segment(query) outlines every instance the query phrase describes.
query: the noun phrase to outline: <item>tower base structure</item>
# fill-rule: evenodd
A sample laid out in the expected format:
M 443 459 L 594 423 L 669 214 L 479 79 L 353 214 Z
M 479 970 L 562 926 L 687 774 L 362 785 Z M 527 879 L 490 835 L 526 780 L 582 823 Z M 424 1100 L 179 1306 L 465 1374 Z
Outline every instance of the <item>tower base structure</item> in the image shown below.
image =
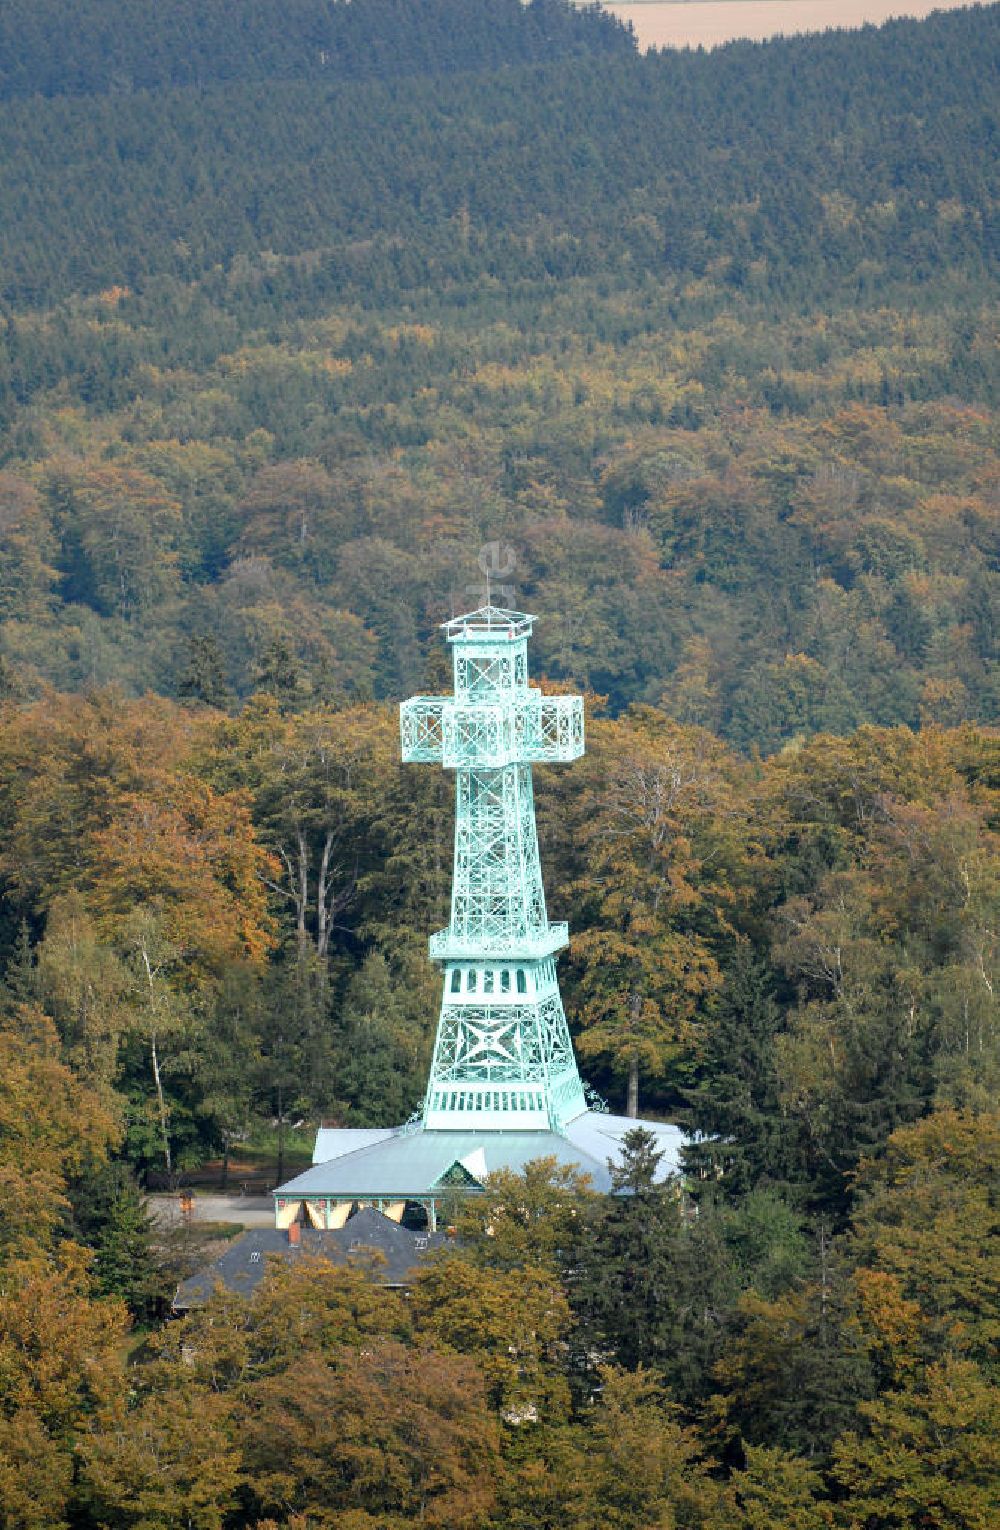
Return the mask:
M 680 1171 L 680 1152 L 687 1139 L 677 1126 L 586 1110 L 557 1130 L 468 1129 L 440 1130 L 420 1124 L 388 1129 L 319 1129 L 311 1167 L 274 1191 L 276 1226 L 285 1227 L 298 1220 L 319 1229 L 341 1227 L 355 1211 L 371 1206 L 396 1220 L 425 1221 L 430 1232 L 437 1229 L 443 1202 L 456 1193 L 481 1193 L 489 1176 L 501 1170 L 520 1172 L 532 1161 L 549 1159 L 589 1177 L 590 1189 L 606 1193 L 612 1190 L 611 1167 L 621 1162 L 623 1137 L 639 1126 L 652 1134 L 662 1155 L 656 1177 L 661 1182 Z

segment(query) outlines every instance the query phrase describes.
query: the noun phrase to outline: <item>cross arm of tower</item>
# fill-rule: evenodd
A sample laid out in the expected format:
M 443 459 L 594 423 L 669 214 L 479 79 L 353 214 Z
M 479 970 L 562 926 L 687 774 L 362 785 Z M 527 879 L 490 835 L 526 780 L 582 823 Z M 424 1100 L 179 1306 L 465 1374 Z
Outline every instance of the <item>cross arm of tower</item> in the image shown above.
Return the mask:
M 402 757 L 405 762 L 439 763 L 447 768 L 495 768 L 514 763 L 527 764 L 571 761 L 584 753 L 584 706 L 580 696 L 546 696 L 531 686 L 522 693 L 500 701 L 464 701 L 446 696 L 416 696 L 403 703 L 400 708 Z

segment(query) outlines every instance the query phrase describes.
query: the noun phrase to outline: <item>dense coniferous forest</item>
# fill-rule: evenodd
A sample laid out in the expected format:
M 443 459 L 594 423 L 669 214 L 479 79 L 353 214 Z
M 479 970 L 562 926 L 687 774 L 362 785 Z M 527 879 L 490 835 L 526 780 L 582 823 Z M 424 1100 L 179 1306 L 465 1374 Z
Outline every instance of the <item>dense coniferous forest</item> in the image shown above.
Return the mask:
M 365 0 L 360 4 L 339 4 L 334 0 L 286 0 L 277 23 L 273 0 L 176 0 L 167 7 L 153 0 L 85 0 L 69 9 L 62 0 L 10 0 L 0 17 L 0 98 L 121 95 L 180 86 L 293 79 L 355 80 L 494 69 L 588 53 L 631 53 L 629 34 L 595 7 L 576 12 L 557 0 L 534 0 L 526 7 L 512 0 L 467 4 L 458 12 L 452 0 Z
M 609 16 L 552 0 L 12 1 L 0 13 L 0 1483 L 0 1530 L 395 1530 L 418 1525 L 474 1530 L 989 1530 L 999 1517 L 1000 1121 L 1000 740 L 996 267 L 996 5 L 848 33 L 644 57 Z M 279 1177 L 317 1121 L 391 1126 L 420 1106 L 440 992 L 425 946 L 449 899 L 453 802 L 445 773 L 398 764 L 398 699 L 449 685 L 438 621 L 481 602 L 485 567 L 538 622 L 531 658 L 545 685 L 588 693 L 587 757 L 536 779 L 548 906 L 574 936 L 559 971 L 583 1075 L 619 1109 L 627 1095 L 691 1132 L 684 1184 L 656 1188 L 648 1141 L 633 1140 L 619 1197 L 602 1198 L 544 1163 L 453 1209 L 460 1237 L 403 1298 L 309 1259 L 272 1271 L 252 1303 L 222 1295 L 185 1320 L 167 1320 L 171 1291 L 200 1251 L 151 1223 L 143 1195 L 274 1149 Z
M 505 68 L 470 68 L 476 49 L 454 61 L 460 73 L 421 70 L 423 24 L 386 33 L 385 0 L 344 5 L 360 51 L 390 35 L 402 80 L 360 79 L 350 62 L 317 80 L 233 81 L 7 102 L 0 195 L 19 212 L 2 229 L 3 296 L 18 304 L 168 274 L 187 280 L 239 255 L 300 257 L 279 284 L 382 302 L 412 287 L 481 278 L 561 277 L 627 267 L 663 278 L 699 278 L 714 268 L 726 291 L 747 287 L 794 301 L 832 286 L 853 298 L 893 276 L 918 286 L 944 265 L 975 278 L 990 258 L 996 156 L 989 153 L 995 71 L 995 8 L 891 26 L 859 39 L 847 33 L 771 47 L 737 44 L 717 55 L 630 56 L 610 23 L 583 13 L 580 58 L 547 58 L 528 68 L 515 47 Z M 463 4 L 456 37 L 475 37 L 468 18 L 515 12 L 523 29 L 537 12 L 565 16 L 559 5 Z M 447 30 L 447 0 L 436 0 L 441 30 Z

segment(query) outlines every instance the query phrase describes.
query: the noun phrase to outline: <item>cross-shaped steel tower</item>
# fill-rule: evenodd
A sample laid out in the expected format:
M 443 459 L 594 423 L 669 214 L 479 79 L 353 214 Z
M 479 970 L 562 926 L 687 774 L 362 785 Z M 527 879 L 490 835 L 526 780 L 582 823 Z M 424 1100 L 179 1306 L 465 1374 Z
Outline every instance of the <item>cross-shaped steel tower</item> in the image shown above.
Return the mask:
M 431 1072 L 423 1109 L 423 1125 L 428 1129 L 558 1130 L 587 1109 L 562 1006 L 554 957 L 568 941 L 567 925 L 548 923 L 541 876 L 532 789 L 532 763 L 573 760 L 583 753 L 583 705 L 580 696 L 545 696 L 528 684 L 527 649 L 533 617 L 488 605 L 442 625 L 453 648 L 454 695 L 446 697 L 415 697 L 401 705 L 402 754 L 404 762 L 434 762 L 456 770 L 456 820 L 451 922 L 430 939 L 430 955 L 444 966 L 444 991 Z

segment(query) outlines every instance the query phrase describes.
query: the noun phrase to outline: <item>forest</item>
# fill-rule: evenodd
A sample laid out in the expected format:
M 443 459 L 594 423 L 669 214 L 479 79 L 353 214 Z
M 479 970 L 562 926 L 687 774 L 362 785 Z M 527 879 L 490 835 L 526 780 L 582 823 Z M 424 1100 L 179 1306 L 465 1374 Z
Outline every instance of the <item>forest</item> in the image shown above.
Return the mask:
M 997 6 L 773 43 L 641 56 L 608 14 L 551 0 L 11 1 L 0 15 L 0 1273 L 0 1530 L 990 1530 L 1000 1517 L 1000 961 L 1000 550 L 996 303 Z M 448 775 L 399 762 L 398 701 L 451 687 L 439 622 L 482 601 L 485 569 L 538 621 L 531 660 L 542 687 L 586 693 L 587 755 L 574 766 L 535 771 L 548 909 L 572 930 L 559 978 L 582 1073 L 598 1096 L 687 1130 L 684 1181 L 657 1186 L 649 1140 L 634 1137 L 613 1198 L 543 1161 L 451 1208 L 458 1235 L 403 1294 L 308 1258 L 270 1270 L 252 1301 L 222 1294 L 180 1320 L 169 1301 L 194 1252 L 162 1237 L 144 1201 L 267 1142 L 277 1179 L 315 1124 L 396 1125 L 420 1105 L 441 992 L 426 938 L 447 919 L 454 806 Z

